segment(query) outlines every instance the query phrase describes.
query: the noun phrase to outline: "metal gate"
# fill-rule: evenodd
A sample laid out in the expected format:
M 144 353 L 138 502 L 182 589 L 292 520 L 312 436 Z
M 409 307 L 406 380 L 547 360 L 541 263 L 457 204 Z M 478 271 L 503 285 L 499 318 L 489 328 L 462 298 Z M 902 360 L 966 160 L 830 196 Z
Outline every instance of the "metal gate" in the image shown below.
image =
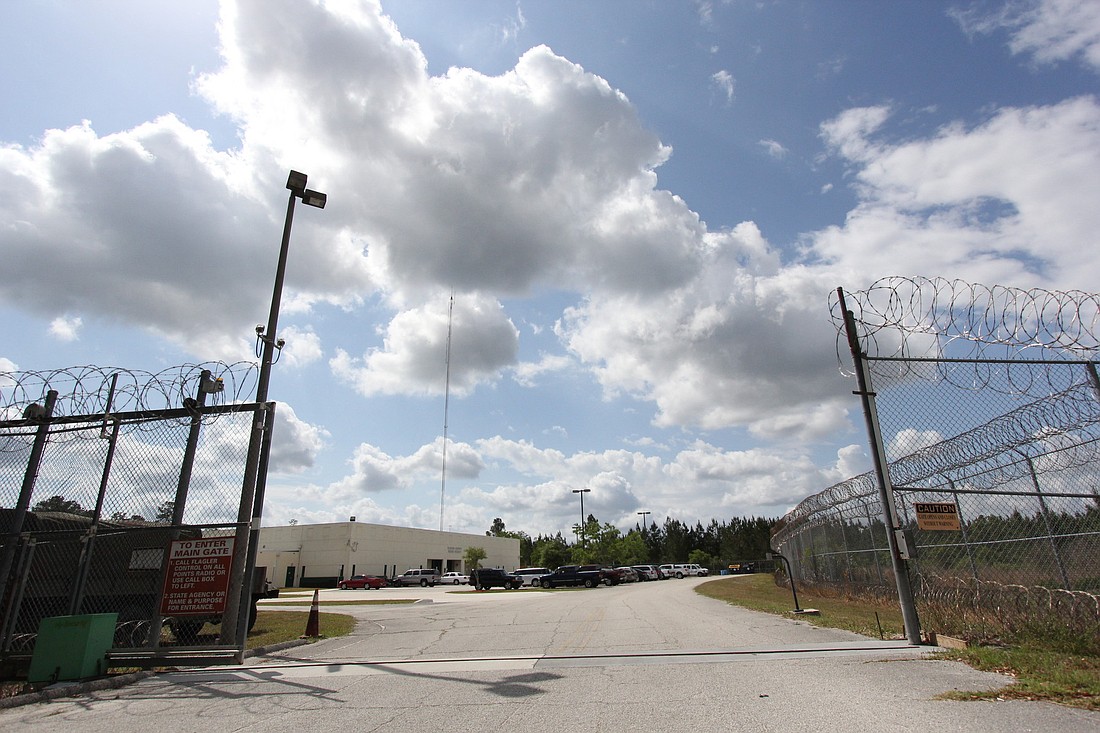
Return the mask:
M 254 586 L 267 578 L 252 575 L 265 472 L 275 405 L 237 401 L 254 386 L 254 363 L 185 365 L 156 374 L 89 367 L 42 373 L 0 374 L 3 419 L 0 424 L 0 660 L 10 669 L 26 662 L 33 653 L 40 623 L 44 618 L 103 613 L 117 614 L 113 648 L 107 653 L 111 666 L 144 667 L 193 662 L 240 661 L 247 626 L 254 613 Z

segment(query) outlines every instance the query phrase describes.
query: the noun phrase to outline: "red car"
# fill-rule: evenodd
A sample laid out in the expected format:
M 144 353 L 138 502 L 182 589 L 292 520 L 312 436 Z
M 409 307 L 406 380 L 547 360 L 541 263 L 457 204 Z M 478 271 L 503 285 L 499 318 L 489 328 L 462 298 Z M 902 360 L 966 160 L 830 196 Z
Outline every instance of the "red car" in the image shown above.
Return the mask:
M 381 577 L 368 575 L 355 575 L 348 579 L 339 582 L 338 587 L 343 590 L 350 589 L 377 589 L 388 585 L 387 579 Z

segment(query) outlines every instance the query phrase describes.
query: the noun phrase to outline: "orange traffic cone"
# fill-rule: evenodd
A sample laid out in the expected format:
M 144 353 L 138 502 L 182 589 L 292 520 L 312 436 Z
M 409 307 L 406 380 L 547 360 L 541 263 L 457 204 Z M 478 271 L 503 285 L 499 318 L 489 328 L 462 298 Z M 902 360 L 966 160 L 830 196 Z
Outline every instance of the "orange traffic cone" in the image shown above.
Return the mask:
M 315 589 L 314 595 L 308 617 L 305 633 L 302 638 L 316 638 L 320 637 L 319 626 L 319 590 Z

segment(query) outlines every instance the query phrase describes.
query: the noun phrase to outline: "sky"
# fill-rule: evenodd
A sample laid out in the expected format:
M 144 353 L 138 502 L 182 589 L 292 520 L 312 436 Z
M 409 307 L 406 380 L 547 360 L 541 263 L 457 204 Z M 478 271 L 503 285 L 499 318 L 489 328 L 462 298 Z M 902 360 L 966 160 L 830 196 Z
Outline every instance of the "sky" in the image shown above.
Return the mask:
M 270 398 L 280 403 L 263 523 L 357 521 L 482 533 L 500 516 L 509 530 L 570 535 L 583 488 L 586 513 L 626 530 L 646 521 L 779 517 L 802 499 L 870 468 L 860 405 L 839 365 L 828 299 L 838 286 L 854 292 L 890 276 L 941 277 L 991 285 L 1094 292 L 1100 271 L 1094 236 L 1100 228 L 1100 3 L 1076 1 L 748 0 L 696 2 L 239 0 L 175 2 L 44 0 L 5 8 L 0 116 L 0 334 L 0 371 L 40 371 L 87 364 L 157 372 L 184 363 L 254 359 L 254 326 L 267 318 L 286 205 L 288 170 L 304 171 L 328 207 L 296 209 L 278 330 L 287 343 L 271 377 Z M 441 470 L 446 412 L 446 477 Z

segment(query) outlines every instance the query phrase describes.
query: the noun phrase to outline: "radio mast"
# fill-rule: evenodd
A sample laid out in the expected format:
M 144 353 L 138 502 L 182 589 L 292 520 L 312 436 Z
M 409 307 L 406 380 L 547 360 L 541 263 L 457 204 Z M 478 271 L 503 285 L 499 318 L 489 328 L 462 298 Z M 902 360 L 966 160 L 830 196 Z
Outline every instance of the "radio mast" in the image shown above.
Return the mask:
M 445 391 L 443 431 L 441 482 L 440 513 L 439 531 L 443 532 L 444 522 L 444 509 L 446 474 L 446 458 L 448 434 L 449 390 L 452 333 L 454 300 L 454 290 L 452 287 L 450 298 L 447 333 Z

